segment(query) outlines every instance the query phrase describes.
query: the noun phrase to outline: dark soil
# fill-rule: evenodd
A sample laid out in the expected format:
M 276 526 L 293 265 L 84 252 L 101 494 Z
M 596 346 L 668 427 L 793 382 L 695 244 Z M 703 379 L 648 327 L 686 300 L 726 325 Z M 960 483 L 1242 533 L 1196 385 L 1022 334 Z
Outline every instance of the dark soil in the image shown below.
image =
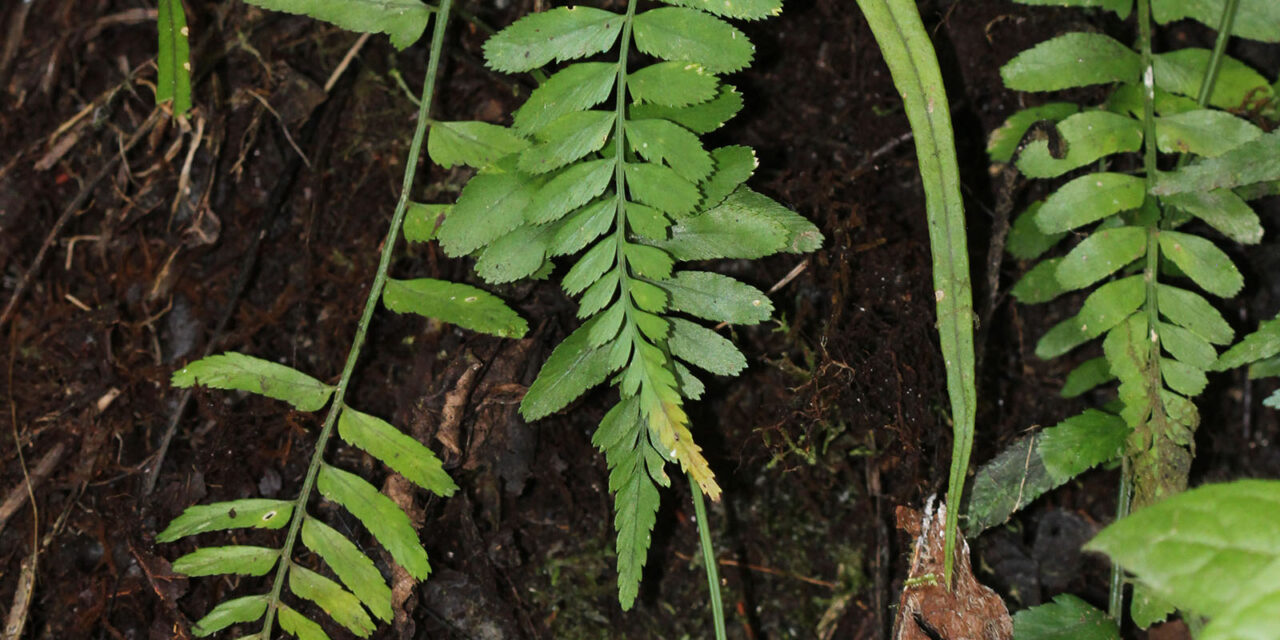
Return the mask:
M 242 3 L 188 3 L 198 107 L 187 133 L 168 121 L 143 130 L 153 104 L 155 17 L 137 0 L 37 0 L 0 9 L 13 58 L 0 58 L 0 301 L 15 292 L 61 213 L 139 130 L 145 135 L 96 185 L 57 235 L 0 341 L 1 500 L 33 473 L 35 498 L 0 525 L 0 604 L 7 613 L 33 542 L 40 554 L 25 638 L 186 638 L 189 623 L 229 596 L 253 593 L 262 579 L 176 578 L 167 564 L 194 544 L 155 544 L 156 531 L 188 505 L 216 500 L 293 495 L 301 483 L 320 418 L 255 396 L 196 391 L 148 495 L 145 482 L 181 393 L 168 385 L 170 373 L 211 347 L 278 360 L 332 382 L 341 371 L 396 198 L 415 110 L 392 77 L 398 71 L 416 94 L 426 65 L 424 44 L 396 54 L 383 37 L 372 38 L 329 94 L 322 87 L 357 36 L 307 19 L 262 12 Z M 752 365 L 740 379 L 717 381 L 692 411 L 696 432 L 726 492 L 712 513 L 733 638 L 886 638 L 908 559 L 892 513 L 944 489 L 951 442 L 936 334 L 924 207 L 905 115 L 866 24 L 852 1 L 792 0 L 780 18 L 744 26 L 758 46 L 758 64 L 734 79 L 749 105 L 715 140 L 752 145 L 762 162 L 752 185 L 817 222 L 828 240 L 819 254 L 715 266 L 766 289 L 804 261 L 804 272 L 773 295 L 778 322 L 734 331 Z M 349 403 L 397 424 L 440 452 L 461 489 L 452 499 L 409 496 L 435 571 L 377 638 L 709 638 L 706 588 L 686 485 L 666 491 L 640 600 L 633 612 L 620 612 L 615 596 L 610 499 L 603 457 L 589 445 L 610 393 L 598 390 L 560 414 L 528 425 L 515 407 L 553 345 L 575 326 L 574 305 L 550 282 L 497 289 L 532 325 L 525 340 L 499 340 L 384 311 L 377 312 Z M 920 7 L 944 61 L 966 187 L 975 281 L 983 283 L 994 189 L 984 152 L 986 135 L 1028 98 L 1002 89 L 997 68 L 1015 53 L 1078 22 L 1123 33 L 1125 26 L 1103 16 L 989 0 L 924 0 Z M 1112 518 L 1116 476 L 1101 470 L 1067 485 L 975 544 L 978 575 L 1016 608 L 1071 590 L 1100 605 L 1106 592 L 1104 563 L 1067 552 Z M 983 343 L 976 464 L 1034 425 L 1051 425 L 1085 405 L 1056 396 L 1070 360 L 1041 362 L 1032 355 L 1035 339 L 1079 301 L 1015 308 L 1002 294 L 1026 266 L 1005 261 L 999 302 Z M 1221 375 L 1204 395 L 1193 483 L 1247 476 L 1280 477 L 1277 415 L 1257 408 L 1265 387 Z M 483 69 L 480 30 L 455 19 L 436 117 L 501 122 L 533 84 Z M 1250 285 L 1227 314 L 1243 330 L 1280 307 L 1280 205 L 1262 204 L 1269 244 L 1238 254 Z M 395 275 L 474 281 L 467 264 L 416 244 L 400 250 Z M 449 201 L 467 175 L 426 166 L 417 179 L 419 201 Z M 532 8 L 531 0 L 467 6 L 489 24 L 504 25 Z M 385 471 L 351 448 L 335 446 L 329 457 L 379 483 Z M 1237 52 L 1274 78 L 1280 64 L 1275 46 Z M 357 523 L 336 511 L 325 515 L 371 545 Z M 234 295 L 243 264 L 255 260 L 242 296 Z M 1207 34 L 1186 28 L 1168 37 L 1201 42 Z M 227 330 L 210 346 L 228 307 Z

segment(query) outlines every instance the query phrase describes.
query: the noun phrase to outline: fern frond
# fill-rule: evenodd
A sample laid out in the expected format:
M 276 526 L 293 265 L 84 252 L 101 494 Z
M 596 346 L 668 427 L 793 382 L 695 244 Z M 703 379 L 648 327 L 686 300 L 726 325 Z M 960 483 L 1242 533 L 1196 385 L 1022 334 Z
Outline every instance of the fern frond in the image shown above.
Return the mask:
M 778 0 L 746 0 L 727 4 L 684 0 L 638 13 L 633 0 L 624 14 L 584 8 L 552 10 L 521 19 L 491 38 L 484 47 L 489 66 L 500 71 L 526 71 L 552 61 L 569 62 L 543 82 L 514 114 L 511 131 L 528 145 L 483 168 L 465 187 L 438 231 L 442 247 L 453 256 L 477 253 L 476 272 L 493 284 L 549 272 L 551 257 L 576 255 L 560 282 L 565 292 L 579 298 L 579 317 L 585 321 L 554 349 L 521 404 L 521 413 L 530 421 L 558 412 L 593 387 L 611 379 L 621 396 L 600 425 L 593 442 L 606 454 L 615 501 L 620 601 L 625 609 L 633 604 L 658 504 L 657 486 L 669 484 L 664 465 L 674 461 L 714 500 L 721 494 L 713 472 L 692 434 L 683 402 L 701 396 L 704 386 L 684 362 L 718 375 L 736 375 L 747 361 L 728 339 L 678 314 L 719 322 L 753 324 L 769 319 L 773 306 L 762 291 L 721 274 L 678 270 L 677 261 L 813 251 L 822 237 L 810 222 L 742 186 L 757 165 L 753 152 L 744 146 L 707 150 L 699 136 L 718 128 L 742 108 L 741 96 L 718 76 L 749 65 L 755 49 L 743 33 L 714 14 L 755 20 L 778 12 Z M 632 68 L 633 48 L 658 60 Z M 616 61 L 580 60 L 616 48 Z
M 476 123 L 438 123 L 432 147 L 443 163 L 495 168 L 473 183 L 471 208 L 413 204 L 408 199 L 428 121 L 450 0 L 442 0 L 418 114 L 418 121 L 405 169 L 405 180 L 347 361 L 337 385 L 331 386 L 287 366 L 233 352 L 193 362 L 173 375 L 173 385 L 243 390 L 288 402 L 301 411 L 317 411 L 329 407 L 299 493 L 293 500 L 246 499 L 190 507 L 156 537 L 161 543 L 213 531 L 241 528 L 288 529 L 280 548 L 229 546 L 201 548 L 174 561 L 174 570 L 189 575 L 245 574 L 259 576 L 277 568 L 268 594 L 231 599 L 218 605 L 193 627 L 195 635 L 206 636 L 234 625 L 264 619 L 261 632 L 247 637 L 270 640 L 274 623 L 301 640 L 327 639 L 321 626 L 284 602 L 284 586 L 295 597 L 315 603 L 334 621 L 359 637 L 369 637 L 375 629 L 374 619 L 392 620 L 391 591 L 378 567 L 352 541 L 306 511 L 314 492 L 342 507 L 358 519 L 398 565 L 415 579 L 425 579 L 431 570 L 427 554 L 406 512 L 362 477 L 324 462 L 327 446 L 336 426 L 339 437 L 424 489 L 440 495 L 451 495 L 457 488 L 431 450 L 379 418 L 350 408 L 344 400 L 368 327 L 379 300 L 394 312 L 411 312 L 502 337 L 520 337 L 527 329 L 527 322 L 492 294 L 471 286 L 428 279 L 388 280 L 387 271 L 403 223 L 409 241 L 428 241 L 442 234 L 441 241 L 476 252 L 507 232 L 525 229 L 518 212 L 514 219 L 480 235 L 442 233 L 441 220 L 481 218 L 499 202 L 529 200 L 533 191 L 526 181 L 504 182 L 498 162 L 530 147 L 528 141 L 504 128 Z M 264 6 L 305 13 L 357 30 L 390 32 L 394 44 L 403 47 L 419 36 L 432 9 L 416 0 L 359 0 L 339 4 L 310 0 L 256 0 Z M 338 580 L 296 562 L 293 550 L 298 538 Z
M 1274 90 L 1263 76 L 1240 61 L 1201 48 L 1152 53 L 1150 23 L 1192 17 L 1217 27 L 1224 4 L 1166 0 L 1138 0 L 1139 46 L 1136 51 L 1103 34 L 1073 33 L 1056 37 L 1016 56 L 1001 71 L 1007 87 L 1025 91 L 1046 91 L 1113 83 L 1109 98 L 1094 108 L 1059 102 L 1018 112 L 991 136 L 989 151 L 993 162 L 1012 163 L 1028 178 L 1068 177 L 1044 202 L 1032 204 L 1014 223 L 1007 249 L 1018 258 L 1038 261 L 1012 289 L 1023 303 L 1046 302 L 1069 290 L 1093 289 L 1076 315 L 1049 329 L 1036 345 L 1037 356 L 1055 358 L 1101 336 L 1104 357 L 1087 360 L 1069 374 L 1061 394 L 1073 397 L 1117 379 L 1118 415 L 1127 430 L 1122 454 L 1131 465 L 1135 506 L 1150 504 L 1185 488 L 1193 435 L 1200 418 L 1193 399 L 1207 386 L 1207 371 L 1242 365 L 1265 352 L 1249 339 L 1218 357 L 1217 346 L 1231 344 L 1233 329 L 1198 289 L 1226 299 L 1242 290 L 1243 276 L 1217 242 L 1183 226 L 1195 217 L 1230 240 L 1247 244 L 1260 242 L 1263 230 L 1258 217 L 1246 201 L 1268 191 L 1255 186 L 1280 178 L 1280 137 L 1237 115 L 1274 99 Z M 974 497 L 976 520 L 987 525 L 998 520 L 999 489 L 980 474 Z M 1079 171 L 1100 160 L 1141 151 L 1141 170 L 1136 174 Z M 1144 624 L 1165 615 L 1165 608 L 1146 594 L 1135 594 L 1134 619 Z M 1054 0 L 1053 4 L 1105 7 L 1124 17 L 1134 8 L 1133 0 Z M 1080 238 L 1063 255 L 1043 257 L 1071 231 Z M 1180 155 L 1176 171 L 1158 171 L 1159 153 Z M 1256 19 L 1275 3 L 1245 3 L 1239 9 Z M 1268 28 L 1235 28 L 1235 34 L 1266 39 Z M 1028 461 L 1049 456 L 1043 442 L 1026 450 Z M 1047 126 L 1053 131 L 1049 140 L 1033 140 L 1029 131 Z M 1079 442 L 1088 430 L 1080 423 L 1063 432 Z M 1048 4 L 1047 0 L 1018 0 L 1030 4 Z M 1220 34 L 1219 53 L 1229 34 Z

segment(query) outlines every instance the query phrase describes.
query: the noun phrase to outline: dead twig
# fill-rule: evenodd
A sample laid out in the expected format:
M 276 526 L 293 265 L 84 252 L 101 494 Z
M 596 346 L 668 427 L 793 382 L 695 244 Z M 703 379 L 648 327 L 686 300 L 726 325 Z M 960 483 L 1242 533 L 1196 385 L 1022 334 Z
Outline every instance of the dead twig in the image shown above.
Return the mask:
M 323 89 L 326 94 L 330 93 L 337 81 L 342 75 L 355 57 L 365 45 L 371 35 L 370 33 L 363 33 L 356 41 L 344 56 L 337 66 L 323 85 Z
M 21 636 L 26 623 L 31 603 L 37 565 L 37 550 L 33 549 L 29 555 L 22 561 L 17 588 L 14 595 L 13 602 L 8 613 L 3 631 L 3 640 L 18 640 Z
M 22 483 L 9 491 L 3 503 L 0 503 L 0 532 L 4 529 L 8 521 L 32 496 L 36 486 L 47 477 L 60 462 L 67 452 L 67 447 L 65 443 L 59 442 L 43 456 Z

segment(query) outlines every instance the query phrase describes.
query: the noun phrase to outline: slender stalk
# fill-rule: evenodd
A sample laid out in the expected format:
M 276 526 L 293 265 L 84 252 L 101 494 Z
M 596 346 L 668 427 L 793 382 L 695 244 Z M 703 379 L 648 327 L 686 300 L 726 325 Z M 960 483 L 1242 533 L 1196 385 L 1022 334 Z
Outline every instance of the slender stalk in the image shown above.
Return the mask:
M 718 567 L 711 538 L 710 525 L 707 516 L 701 488 L 690 474 L 688 479 L 690 484 L 701 545 L 705 571 L 708 582 L 715 629 L 715 636 L 717 640 L 725 640 L 726 636 L 725 620 L 718 573 Z
M 1239 0 L 1227 0 L 1220 18 L 1216 40 L 1197 99 L 1198 106 L 1203 107 L 1207 105 L 1215 85 L 1218 73 L 1220 69 L 1226 46 L 1230 39 Z
M 453 0 L 441 0 L 432 37 L 429 60 L 417 117 L 417 122 L 404 172 L 401 191 L 388 232 L 383 244 L 378 266 L 339 381 L 335 389 L 333 399 L 319 435 L 301 490 L 294 504 L 290 525 L 281 554 L 281 561 L 275 577 L 262 631 L 260 637 L 264 640 L 269 640 L 282 589 L 291 563 L 292 552 L 303 520 L 306 516 L 306 507 L 324 458 L 326 447 L 337 419 L 344 405 L 344 398 L 364 343 L 371 320 L 386 282 L 388 269 L 406 212 L 428 122 L 450 9 Z
M 1123 571 L 1118 564 L 1113 563 L 1111 569 L 1108 609 L 1108 614 L 1119 623 L 1123 616 Z M 1120 521 L 1129 515 L 1132 479 L 1129 460 L 1125 457 L 1122 461 L 1122 470 L 1118 495 L 1116 515 L 1116 521 Z

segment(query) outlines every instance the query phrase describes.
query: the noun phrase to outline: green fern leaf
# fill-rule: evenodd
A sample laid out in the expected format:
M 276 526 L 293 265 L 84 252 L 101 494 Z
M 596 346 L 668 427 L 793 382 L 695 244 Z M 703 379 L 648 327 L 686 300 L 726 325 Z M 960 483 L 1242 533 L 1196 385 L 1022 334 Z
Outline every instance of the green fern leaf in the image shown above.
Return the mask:
M 560 410 L 587 390 L 604 381 L 612 371 L 608 361 L 609 349 L 603 347 L 592 348 L 588 346 L 588 338 L 596 319 L 592 319 L 586 322 L 562 341 L 553 351 L 542 367 L 535 382 L 530 386 L 520 406 L 521 414 L 528 420 L 535 420 Z
M 620 301 L 610 306 L 606 311 L 600 313 L 594 325 L 588 335 L 588 345 L 592 348 L 600 347 L 611 341 L 618 336 L 626 319 L 627 306 L 624 302 Z
M 1097 609 L 1074 595 L 1060 594 L 1050 603 L 1036 606 L 1017 612 L 1013 619 L 1014 635 L 1021 640 L 1120 640 L 1120 635 L 1116 622 L 1104 612 Z M 1054 4 L 1066 4 L 1066 0 L 1018 0 L 1028 4 L 1042 4 L 1050 1 Z M 1078 3 L 1108 1 L 1115 5 L 1114 0 L 1077 0 Z M 1121 0 L 1131 7 L 1131 0 Z
M 301 598 L 314 602 L 337 622 L 361 638 L 368 638 L 374 629 L 374 624 L 362 607 L 358 599 L 335 582 L 302 566 L 294 565 L 289 572 L 289 586 L 292 593 Z
M 1160 196 L 1190 192 L 1206 192 L 1224 188 L 1233 188 L 1280 179 L 1280 131 L 1273 131 L 1247 143 L 1238 146 L 1218 157 L 1204 160 L 1174 171 L 1158 174 L 1156 184 L 1151 190 L 1152 194 Z
M 1083 289 L 1123 268 L 1147 253 L 1147 230 L 1143 227 L 1127 226 L 1097 231 L 1078 244 L 1059 263 L 1055 273 L 1056 280 L 1066 290 Z
M 290 367 L 239 353 L 229 352 L 200 359 L 175 372 L 170 382 L 175 386 L 184 388 L 198 384 L 217 389 L 230 389 L 246 391 L 287 402 L 302 411 L 317 411 L 327 403 L 334 388 Z
M 1162 253 L 1166 256 L 1195 282 L 1206 291 L 1225 298 L 1234 296 L 1243 286 L 1243 277 L 1228 256 L 1210 241 L 1190 234 L 1167 230 L 1159 233 L 1159 242 Z
M 1167 153 L 1190 153 L 1205 157 L 1215 157 L 1262 136 L 1262 130 L 1247 120 L 1225 112 L 1212 110 L 1196 110 L 1156 118 L 1157 139 L 1160 150 Z
M 486 41 L 484 47 L 486 62 L 491 69 L 508 73 L 529 71 L 546 65 L 550 62 L 581 58 L 606 51 L 613 46 L 624 23 L 623 17 L 608 11 L 582 6 L 553 8 L 547 11 L 524 16 Z
M 344 405 L 338 421 L 339 436 L 346 442 L 370 454 L 407 479 L 424 489 L 445 497 L 452 495 L 458 488 L 443 468 L 441 462 L 431 450 L 413 438 L 401 432 L 387 422 Z
M 1043 92 L 1115 82 L 1137 82 L 1140 74 L 1140 56 L 1125 45 L 1108 36 L 1097 33 L 1069 33 L 1041 43 L 1019 54 L 999 70 L 1006 87 L 1018 91 Z
M 175 572 L 191 577 L 227 574 L 233 574 L 259 576 L 264 575 L 274 566 L 280 555 L 280 550 L 253 546 L 224 546 L 198 549 L 175 560 L 172 567 Z
M 543 173 L 557 169 L 604 147 L 614 126 L 615 112 L 593 110 L 568 113 L 539 131 L 536 136 L 542 141 L 521 153 L 518 166 L 520 170 L 529 173 Z
M 319 625 L 304 616 L 284 603 L 279 603 L 278 608 L 278 618 L 281 628 L 285 631 L 293 635 L 300 640 L 330 640 Z
M 1041 261 L 1025 273 L 1011 289 L 1010 294 L 1022 304 L 1038 304 L 1051 301 L 1068 290 L 1059 281 L 1057 275 L 1058 266 L 1062 263 L 1063 258 L 1050 258 Z
M 1268 377 L 1280 377 L 1280 356 L 1273 356 L 1250 364 L 1248 373 L 1249 379 L 1258 379 Z
M 631 396 L 622 399 L 618 402 L 607 412 L 596 429 L 592 437 L 592 445 L 601 451 L 607 454 L 612 451 L 619 452 L 634 450 L 634 438 L 639 436 L 636 428 L 639 418 L 639 409 L 638 398 Z M 631 438 L 621 445 L 624 438 Z
M 255 595 L 236 598 L 221 603 L 193 625 L 192 632 L 196 637 L 206 637 L 224 629 L 234 624 L 252 622 L 261 618 L 266 611 L 268 600 L 268 595 Z
M 700 65 L 710 72 L 718 74 L 735 72 L 749 65 L 754 53 L 754 47 L 743 33 L 722 20 L 701 11 L 677 7 L 665 7 L 648 10 L 636 16 L 633 24 L 635 44 L 640 51 L 667 60 L 692 62 Z
M 617 204 L 615 200 L 607 196 L 588 204 L 564 219 L 565 223 L 552 238 L 548 253 L 553 256 L 573 254 L 584 248 L 593 240 L 608 232 L 615 220 Z
M 604 158 L 580 163 L 569 167 L 548 180 L 533 197 L 525 213 L 525 220 L 533 224 L 543 224 L 557 220 L 581 206 L 586 204 L 604 192 L 613 177 L 615 165 L 614 158 Z
M 563 278 L 561 287 L 572 296 L 581 292 L 593 283 L 597 282 L 605 272 L 609 271 L 615 264 L 616 248 L 613 243 L 606 240 L 598 243 L 585 253 Z
M 1145 299 L 1145 285 L 1140 274 L 1104 284 L 1087 297 L 1079 314 L 1056 325 L 1045 334 L 1037 344 L 1035 354 L 1042 359 L 1050 359 L 1066 353 L 1083 343 L 1107 332 L 1141 307 Z
M 698 64 L 678 61 L 669 61 L 652 64 L 629 75 L 627 79 L 627 87 L 636 103 L 650 103 L 665 107 L 684 107 L 708 101 L 717 95 L 718 78 Z
M 428 242 L 435 239 L 438 228 L 444 218 L 448 216 L 454 205 L 436 204 L 427 204 L 412 202 L 408 205 L 403 226 L 403 231 L 406 240 L 412 242 Z
M 746 358 L 731 341 L 712 330 L 698 324 L 679 318 L 671 318 L 671 333 L 668 343 L 672 355 L 711 373 L 728 376 L 735 376 L 747 366 Z
M 434 9 L 418 0 L 348 0 L 338 3 L 327 0 L 246 0 L 251 4 L 267 9 L 303 15 L 328 22 L 351 31 L 389 34 L 393 47 L 403 50 L 419 39 L 425 29 Z
M 758 165 L 753 149 L 747 147 L 734 145 L 711 150 L 711 156 L 715 167 L 714 171 L 701 186 L 704 197 L 699 207 L 705 211 L 719 206 L 751 177 Z M 770 208 L 762 204 L 761 209 Z M 741 191 L 750 192 L 745 187 Z M 799 243 L 807 245 L 812 243 Z
M 428 136 L 428 153 L 433 162 L 447 169 L 457 165 L 464 165 L 480 169 L 490 166 L 502 158 L 525 149 L 529 146 L 528 141 L 506 128 L 488 123 L 471 121 L 455 122 L 433 121 Z
M 787 253 L 797 254 L 815 252 L 823 246 L 824 238 L 818 227 L 804 217 L 785 207 L 768 197 L 757 193 L 745 187 L 741 187 L 730 197 L 734 206 L 740 206 L 780 223 L 787 232 L 787 238 L 783 251 Z
M 366 481 L 358 476 L 323 463 L 317 476 L 316 487 L 324 497 L 342 506 L 352 513 L 391 555 L 395 561 L 417 580 L 425 579 L 431 570 L 427 557 L 407 516 L 397 505 Z
M 509 282 L 533 275 L 543 268 L 546 263 L 546 253 L 551 238 L 557 230 L 552 224 L 540 227 L 521 226 L 491 244 L 480 253 L 475 266 L 477 274 L 493 285 Z
M 1123 450 L 1125 438 L 1131 433 L 1124 421 L 1112 414 L 1089 409 L 1080 414 L 1044 431 L 1038 445 L 1037 450 L 1051 479 L 1059 485 L 1064 483 L 1095 466 L 1117 458 Z
M 671 308 L 711 321 L 739 324 L 754 324 L 765 321 L 772 316 L 773 306 L 765 294 L 756 288 L 720 274 L 695 271 L 681 271 L 669 280 L 660 283 L 661 288 L 669 292 L 671 299 Z
M 619 599 L 623 610 L 629 610 L 634 604 L 651 540 L 651 535 L 660 501 L 660 497 L 647 468 L 647 459 L 641 450 L 651 448 L 641 429 L 641 423 L 636 415 L 624 440 L 632 443 L 609 447 L 610 490 L 615 492 L 615 523 Z
M 279 529 L 287 525 L 292 514 L 293 503 L 288 501 L 264 499 L 244 499 L 232 501 L 190 506 L 171 522 L 166 529 L 156 536 L 156 542 L 170 542 L 188 536 L 207 532 L 239 528 Z
M 671 226 L 671 222 L 667 215 L 655 208 L 633 202 L 627 202 L 624 207 L 627 215 L 627 222 L 631 232 L 640 240 L 653 243 L 665 240 L 668 236 L 668 230 Z
M 743 101 L 740 93 L 731 85 L 721 84 L 718 93 L 711 100 L 683 107 L 669 107 L 651 103 L 638 104 L 630 106 L 630 115 L 631 119 L 663 118 L 676 123 L 698 134 L 706 134 L 719 128 L 742 109 Z
M 1200 219 L 1232 240 L 1244 244 L 1258 244 L 1262 239 L 1264 231 L 1257 213 L 1239 196 L 1226 188 L 1207 192 L 1191 192 L 1164 196 L 1160 199 L 1166 206 L 1175 207 Z
M 372 561 L 343 535 L 317 519 L 308 516 L 303 522 L 300 535 L 305 546 L 320 557 L 333 571 L 347 588 L 377 617 L 388 622 L 392 620 L 391 591 Z
M 1072 398 L 1077 397 L 1097 387 L 1114 379 L 1105 357 L 1096 357 L 1081 363 L 1068 374 L 1060 394 L 1064 398 Z
M 1141 147 L 1142 137 L 1141 123 L 1133 118 L 1104 111 L 1086 111 L 1066 118 L 1057 124 L 1057 129 L 1066 145 L 1066 155 L 1061 158 L 1055 158 L 1050 151 L 1047 139 L 1029 142 L 1017 160 L 1016 166 L 1025 175 L 1032 178 L 1047 178 L 1060 176 L 1070 171 L 1093 163 L 1112 154 L 1137 151 Z
M 588 109 L 604 101 L 611 93 L 615 85 L 616 65 L 605 63 L 578 63 L 566 67 L 551 76 L 531 93 L 530 97 L 514 114 L 514 128 L 526 136 L 534 134 L 547 125 L 568 113 Z
M 626 178 L 631 197 L 637 201 L 673 215 L 686 215 L 692 213 L 696 208 L 701 195 L 696 186 L 668 167 L 652 163 L 628 163 L 625 167 Z
M 727 202 L 698 215 L 680 221 L 671 227 L 670 239 L 655 243 L 678 260 L 687 261 L 723 258 L 740 259 L 751 259 L 772 255 L 787 247 L 788 230 L 779 222 L 748 207 L 740 207 L 735 203 Z
M 579 299 L 578 318 L 586 318 L 595 314 L 605 307 L 612 299 L 619 286 L 620 280 L 620 270 L 616 267 L 594 284 L 589 287 Z M 635 297 L 635 289 L 631 292 Z
M 780 15 L 782 6 L 782 0 L 661 0 L 669 4 L 697 9 L 729 18 L 751 20 L 760 19 Z
M 645 245 L 628 243 L 623 245 L 626 259 L 634 274 L 638 277 L 656 280 L 664 280 L 671 277 L 674 261 L 668 253 L 660 249 Z
M 450 257 L 467 255 L 489 244 L 520 226 L 524 220 L 523 214 L 542 182 L 514 172 L 476 175 L 467 183 L 450 213 L 441 223 L 437 235 L 441 246 Z
M 521 338 L 527 331 L 527 322 L 497 297 L 485 291 L 468 285 L 433 279 L 424 278 L 411 280 L 388 279 L 383 295 L 383 304 L 389 309 L 398 313 L 416 313 L 423 316 L 438 319 L 474 331 L 507 338 Z
M 1044 202 L 1038 201 L 1028 206 L 1023 212 L 1016 217 L 1010 230 L 1006 246 L 1007 251 L 1012 255 L 1023 260 L 1034 260 L 1056 245 L 1066 234 L 1065 232 L 1047 233 L 1041 230 L 1038 224 L 1038 213 Z
M 1165 384 L 1174 391 L 1187 396 L 1195 396 L 1201 393 L 1207 384 L 1207 378 L 1203 370 L 1173 359 L 1161 358 L 1160 363 L 1160 371 Z
M 1238 367 L 1247 363 L 1263 361 L 1280 353 L 1280 317 L 1263 322 L 1256 331 L 1244 337 L 1240 342 L 1224 352 L 1212 368 L 1220 371 Z
M 1080 111 L 1080 107 L 1073 103 L 1061 102 L 1052 102 L 1018 111 L 1008 119 L 989 136 L 987 150 L 990 160 L 994 163 L 1008 163 L 1030 128 L 1037 123 L 1044 121 L 1056 123 Z
M 1119 381 L 1118 393 L 1123 405 L 1120 415 L 1129 426 L 1135 429 L 1147 429 L 1146 425 L 1158 399 L 1147 383 L 1148 370 L 1150 362 L 1145 318 L 1140 314 L 1134 314 L 1110 330 L 1103 342 L 1104 352 L 1113 372 Z
M 1222 345 L 1228 344 L 1233 340 L 1234 331 L 1217 310 L 1209 302 L 1194 292 L 1164 284 L 1158 284 L 1157 297 L 1159 312 L 1173 323 L 1186 329 L 1210 343 Z
M 679 175 L 691 183 L 696 184 L 711 174 L 713 167 L 712 157 L 702 146 L 701 142 L 695 134 L 672 122 L 662 119 L 646 119 L 644 120 L 629 120 L 626 124 L 626 134 L 632 148 L 643 158 L 653 163 L 665 162 Z
M 1158 335 L 1162 347 L 1178 360 L 1205 371 L 1212 369 L 1218 358 L 1216 350 L 1208 341 L 1192 332 L 1181 327 L 1162 322 L 1157 325 Z
M 1078 177 L 1068 182 L 1047 198 L 1036 214 L 1035 220 L 1041 232 L 1047 234 L 1065 232 L 1110 216 L 1118 212 L 1136 208 L 1142 205 L 1146 189 L 1143 178 L 1119 173 L 1101 172 Z
M 1267 101 L 1276 96 L 1267 79 L 1243 62 L 1229 56 L 1222 56 L 1213 90 L 1207 104 L 1222 109 L 1241 109 L 1252 100 Z M 1154 77 L 1157 88 L 1191 98 L 1196 98 L 1213 53 L 1205 48 L 1186 48 L 1154 55 Z

